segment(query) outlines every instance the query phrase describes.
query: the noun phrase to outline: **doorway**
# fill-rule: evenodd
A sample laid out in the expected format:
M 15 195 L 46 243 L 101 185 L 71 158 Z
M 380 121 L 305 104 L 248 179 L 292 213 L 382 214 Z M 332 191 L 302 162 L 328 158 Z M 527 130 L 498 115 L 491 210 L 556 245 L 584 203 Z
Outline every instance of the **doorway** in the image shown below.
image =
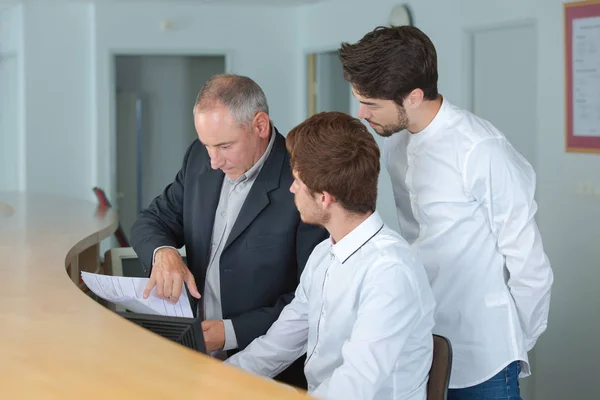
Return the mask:
M 337 51 L 330 51 L 311 53 L 307 55 L 307 67 L 308 75 L 307 79 L 308 89 L 308 102 L 307 106 L 308 112 L 308 117 L 320 112 L 331 111 L 336 111 L 343 112 L 347 114 L 351 113 L 350 103 L 351 95 L 351 89 L 349 83 L 344 79 L 342 66 L 339 57 L 339 52 Z
M 119 55 L 115 57 L 116 97 L 116 147 L 117 195 L 116 201 L 119 218 L 125 234 L 129 237 L 131 228 L 139 213 L 143 209 L 173 181 L 181 165 L 186 149 L 197 137 L 193 123 L 192 108 L 198 93 L 206 81 L 213 75 L 226 72 L 226 60 L 225 55 L 195 56 Z

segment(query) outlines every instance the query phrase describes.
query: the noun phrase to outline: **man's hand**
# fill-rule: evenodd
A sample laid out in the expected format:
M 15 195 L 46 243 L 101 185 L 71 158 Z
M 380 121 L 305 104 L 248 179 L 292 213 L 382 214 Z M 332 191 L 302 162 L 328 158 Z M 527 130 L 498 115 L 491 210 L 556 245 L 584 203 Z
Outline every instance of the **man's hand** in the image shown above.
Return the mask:
M 224 324 L 223 320 L 207 320 L 202 322 L 202 328 L 207 352 L 211 353 L 210 352 L 223 349 L 225 342 L 225 331 Z
M 156 285 L 156 295 L 161 298 L 165 299 L 169 299 L 171 303 L 175 304 L 178 300 L 182 291 L 183 283 L 186 283 L 192 296 L 199 299 L 200 295 L 196 286 L 194 277 L 185 264 L 181 256 L 177 250 L 170 248 L 162 248 L 156 251 L 151 274 L 149 281 L 144 291 L 143 296 L 145 300 Z

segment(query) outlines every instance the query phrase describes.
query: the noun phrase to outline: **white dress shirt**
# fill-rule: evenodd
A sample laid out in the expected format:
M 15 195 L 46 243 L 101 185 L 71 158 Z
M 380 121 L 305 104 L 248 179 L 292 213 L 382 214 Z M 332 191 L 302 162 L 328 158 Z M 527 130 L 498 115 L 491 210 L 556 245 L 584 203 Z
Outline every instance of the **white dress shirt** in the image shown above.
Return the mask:
M 384 225 L 378 213 L 374 213 L 335 245 L 329 238 L 316 246 L 307 263 L 292 302 L 284 308 L 279 318 L 266 334 L 255 340 L 243 351 L 229 358 L 226 362 L 256 374 L 273 377 L 282 371 L 306 351 L 307 355 L 305 370 L 309 391 L 314 397 L 348 400 L 356 399 L 421 400 L 426 399 L 426 388 L 433 350 L 432 337 L 434 301 L 424 269 L 404 239 Z
M 204 319 L 209 320 L 219 320 L 223 318 L 222 309 L 220 277 L 220 259 L 231 230 L 248 195 L 258 175 L 269 156 L 275 140 L 276 132 L 272 126 L 269 143 L 265 151 L 258 161 L 246 172 L 234 181 L 225 176 L 222 186 L 218 205 L 216 209 L 212 235 L 210 256 L 206 274 L 204 295 L 201 300 L 204 306 Z M 235 331 L 231 319 L 224 319 L 225 335 L 225 344 L 223 349 L 213 352 L 213 356 L 223 359 L 227 357 L 225 352 L 238 347 Z
M 474 386 L 492 377 L 513 361 L 522 360 L 522 377 L 530 374 L 527 352 L 532 349 L 537 339 L 546 330 L 553 276 L 534 217 L 537 207 L 535 200 L 535 174 L 531 166 L 492 124 L 468 112 L 457 108 L 444 99 L 440 110 L 432 122 L 421 132 L 413 134 L 403 131 L 384 140 L 382 157 L 392 181 L 401 233 L 414 246 L 423 262 L 436 299 L 435 327 L 434 332 L 449 337 L 453 347 L 453 363 L 450 388 L 458 388 Z

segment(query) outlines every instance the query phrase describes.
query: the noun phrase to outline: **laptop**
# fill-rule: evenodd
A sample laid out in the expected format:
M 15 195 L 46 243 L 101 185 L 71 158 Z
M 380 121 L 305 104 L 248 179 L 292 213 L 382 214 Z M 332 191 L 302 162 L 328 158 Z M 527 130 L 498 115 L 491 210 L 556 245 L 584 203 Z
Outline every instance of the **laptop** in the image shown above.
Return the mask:
M 116 313 L 126 319 L 154 333 L 194 350 L 207 354 L 201 323 L 203 322 L 202 302 L 189 295 L 192 308 L 195 312 L 194 318 L 176 317 L 136 313 L 127 311 L 117 311 Z

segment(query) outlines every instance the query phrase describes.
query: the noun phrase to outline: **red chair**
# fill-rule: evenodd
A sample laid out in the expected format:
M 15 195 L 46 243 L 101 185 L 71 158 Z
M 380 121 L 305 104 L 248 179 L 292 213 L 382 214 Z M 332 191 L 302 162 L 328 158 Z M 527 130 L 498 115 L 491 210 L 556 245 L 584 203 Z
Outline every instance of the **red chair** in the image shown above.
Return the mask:
M 102 208 L 107 209 L 112 207 L 104 191 L 100 188 L 94 186 L 93 190 Z M 120 224 L 119 223 L 117 230 L 115 231 L 115 235 L 119 244 L 119 247 L 130 247 L 130 244 Z

